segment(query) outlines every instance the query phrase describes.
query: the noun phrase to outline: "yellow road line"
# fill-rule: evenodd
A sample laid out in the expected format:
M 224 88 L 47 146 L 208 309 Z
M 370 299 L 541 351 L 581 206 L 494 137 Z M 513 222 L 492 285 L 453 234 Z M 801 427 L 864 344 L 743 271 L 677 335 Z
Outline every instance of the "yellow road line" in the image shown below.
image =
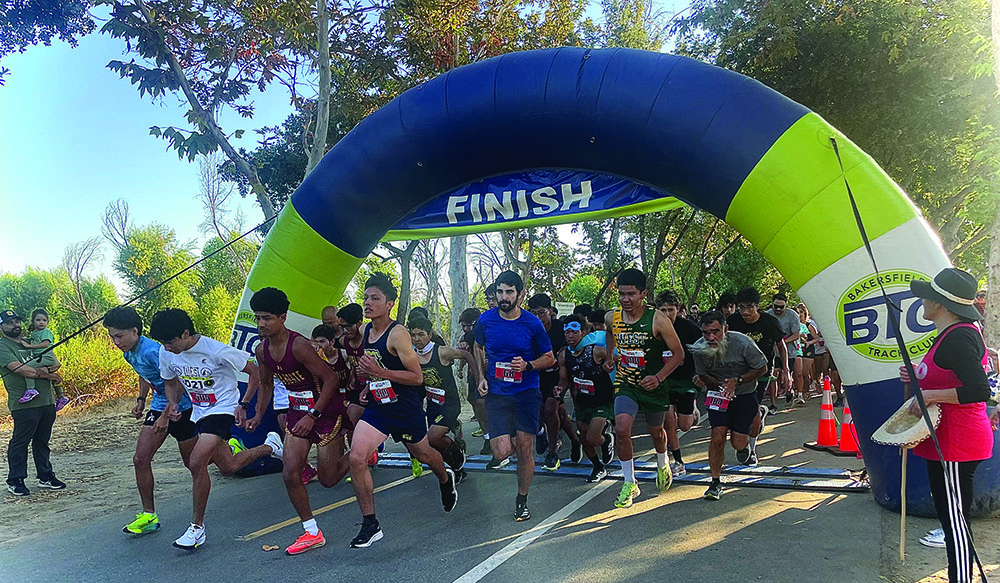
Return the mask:
M 271 533 L 294 524 L 299 523 L 299 518 L 295 517 L 256 531 L 249 534 L 237 537 L 237 541 L 249 541 Z M 321 508 L 313 512 L 314 516 L 333 510 L 356 501 L 356 497 L 352 496 Z M 414 476 L 411 475 L 404 478 L 385 484 L 374 489 L 374 494 L 405 483 L 414 480 Z

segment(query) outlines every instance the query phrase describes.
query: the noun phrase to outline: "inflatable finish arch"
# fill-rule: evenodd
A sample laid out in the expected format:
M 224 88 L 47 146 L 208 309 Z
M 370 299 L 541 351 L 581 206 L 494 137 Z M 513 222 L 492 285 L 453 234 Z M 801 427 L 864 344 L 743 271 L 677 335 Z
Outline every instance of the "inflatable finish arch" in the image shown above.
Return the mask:
M 251 291 L 271 284 L 285 290 L 291 301 L 290 326 L 308 331 L 324 306 L 337 301 L 360 264 L 380 240 L 431 237 L 640 214 L 688 203 L 727 221 L 764 253 L 811 308 L 841 369 L 877 502 L 899 508 L 899 451 L 872 443 L 868 437 L 903 400 L 897 376 L 900 361 L 873 273 L 852 214 L 830 138 L 835 136 L 883 275 L 883 283 L 901 305 L 908 350 L 915 358 L 925 353 L 934 329 L 917 317 L 919 301 L 907 292 L 910 278 L 928 278 L 950 263 L 937 239 L 906 196 L 872 160 L 816 114 L 750 78 L 683 57 L 634 50 L 565 48 L 509 54 L 460 68 L 410 90 L 364 120 L 326 155 L 287 204 L 268 236 L 249 277 L 231 343 L 252 352 L 257 333 L 248 306 Z M 993 459 L 977 471 L 977 511 L 992 510 L 1000 494 L 1000 465 Z M 923 461 L 910 464 L 908 504 L 918 512 L 933 515 Z

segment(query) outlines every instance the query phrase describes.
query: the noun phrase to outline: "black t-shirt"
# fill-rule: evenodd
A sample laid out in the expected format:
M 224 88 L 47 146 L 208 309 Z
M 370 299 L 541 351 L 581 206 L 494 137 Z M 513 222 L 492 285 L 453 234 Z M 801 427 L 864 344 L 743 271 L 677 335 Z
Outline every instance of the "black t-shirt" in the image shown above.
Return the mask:
M 558 354 L 561 348 L 566 345 L 562 321 L 557 318 L 551 318 L 550 323 L 550 327 L 547 332 L 549 338 L 552 346 L 553 354 L 556 358 L 556 362 L 551 369 L 539 370 L 540 384 L 541 388 L 552 388 L 559 384 L 560 379 L 559 375 Z
M 983 339 L 978 331 L 965 325 L 954 329 L 948 328 L 939 343 L 933 360 L 936 365 L 942 368 L 954 371 L 963 384 L 956 388 L 959 402 L 964 404 L 988 401 L 990 392 L 986 374 L 980 362 L 986 350 Z
M 727 318 L 727 325 L 730 330 L 742 333 L 754 340 L 758 347 L 762 351 L 770 366 L 774 359 L 774 343 L 783 342 L 784 333 L 778 320 L 773 316 L 763 312 L 759 312 L 759 318 L 753 323 L 746 322 L 738 311 Z
M 687 318 L 676 318 L 673 325 L 676 333 L 685 351 L 685 357 L 683 363 L 674 370 L 667 378 L 680 379 L 689 381 L 695 373 L 693 358 L 693 353 L 688 347 L 701 339 L 703 335 L 700 326 Z

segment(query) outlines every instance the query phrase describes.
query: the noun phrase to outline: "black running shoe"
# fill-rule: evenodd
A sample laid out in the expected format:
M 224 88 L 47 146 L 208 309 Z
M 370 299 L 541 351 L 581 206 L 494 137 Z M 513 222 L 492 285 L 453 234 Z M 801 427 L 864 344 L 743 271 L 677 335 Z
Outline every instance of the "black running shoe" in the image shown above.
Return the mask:
M 66 484 L 59 480 L 54 474 L 45 479 L 39 479 L 39 487 L 47 489 L 57 490 L 66 489 Z
M 606 469 L 602 467 L 598 468 L 595 467 L 590 475 L 587 479 L 587 483 L 595 483 L 599 482 L 605 478 L 608 474 Z
M 467 471 L 463 469 L 456 470 L 455 475 L 455 482 L 456 486 L 460 484 L 467 479 L 468 475 Z
M 350 548 L 366 548 L 383 538 L 383 533 L 378 522 L 376 521 L 368 524 L 361 522 L 361 529 L 356 537 L 350 543 Z
M 516 503 L 515 505 L 514 520 L 518 522 L 526 521 L 531 518 L 530 512 L 526 504 Z
M 457 503 L 458 497 L 458 493 L 456 487 L 456 477 L 454 471 L 451 469 L 446 469 L 446 473 L 448 476 L 448 481 L 443 484 L 440 484 L 443 508 L 446 512 L 450 512 L 454 508 Z
M 602 462 L 606 465 L 612 461 L 615 450 L 615 442 L 616 438 L 613 426 L 608 422 L 606 424 L 604 434 L 606 438 L 604 444 L 601 446 Z
M 494 457 L 486 464 L 486 470 L 498 470 L 503 467 L 509 464 L 509 458 L 498 459 Z
M 715 501 L 720 499 L 723 493 L 723 489 L 720 483 L 712 483 L 709 487 L 704 494 L 704 499 L 709 500 Z
M 557 454 L 553 452 L 547 454 L 543 463 L 543 469 L 550 471 L 554 471 L 558 470 L 560 466 L 560 462 L 559 458 Z
M 536 454 L 540 455 L 544 455 L 548 448 L 548 439 L 547 432 L 543 426 L 541 430 L 536 436 L 535 444 Z
M 579 463 L 582 459 L 583 455 L 583 450 L 582 443 L 579 441 L 576 442 L 571 445 L 571 462 L 575 463 Z
M 743 449 L 736 451 L 736 458 L 739 464 L 745 466 L 750 459 L 753 452 L 749 446 Z
M 8 491 L 13 495 L 21 497 L 30 495 L 30 490 L 26 486 L 23 479 L 19 479 L 12 482 L 8 482 Z
M 489 440 L 485 440 L 483 445 L 479 453 L 479 455 L 491 455 L 492 449 L 491 451 L 491 446 Z
M 456 470 L 463 468 L 466 461 L 466 456 L 464 442 L 457 441 L 453 441 L 453 446 L 451 454 L 452 460 L 452 467 Z

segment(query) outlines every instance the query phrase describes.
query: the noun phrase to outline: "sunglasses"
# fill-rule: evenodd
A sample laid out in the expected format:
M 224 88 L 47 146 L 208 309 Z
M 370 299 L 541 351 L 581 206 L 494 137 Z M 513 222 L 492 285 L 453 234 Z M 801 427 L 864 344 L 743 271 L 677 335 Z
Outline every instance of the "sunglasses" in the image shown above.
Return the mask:
M 581 331 L 582 329 L 580 322 L 568 322 L 564 327 L 564 331 Z
M 984 293 L 977 293 L 976 298 L 985 298 L 986 296 L 986 294 Z

